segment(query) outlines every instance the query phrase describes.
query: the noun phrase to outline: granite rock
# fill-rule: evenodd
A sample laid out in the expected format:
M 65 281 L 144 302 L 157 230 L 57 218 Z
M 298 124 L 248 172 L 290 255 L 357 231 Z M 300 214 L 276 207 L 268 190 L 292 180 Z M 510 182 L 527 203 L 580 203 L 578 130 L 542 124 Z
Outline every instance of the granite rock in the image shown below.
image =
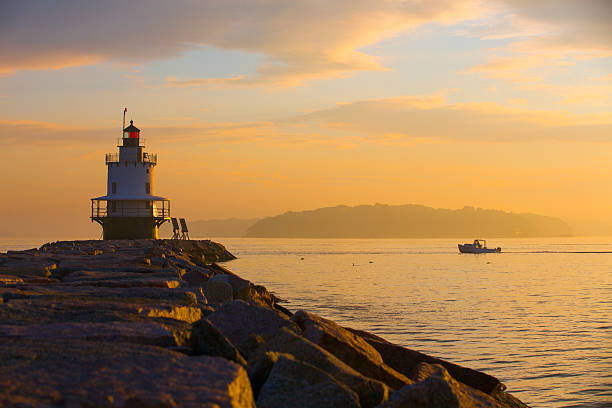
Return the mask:
M 358 395 L 361 408 L 374 407 L 387 400 L 390 393 L 389 388 L 382 382 L 366 377 L 362 375 L 327 351 L 292 331 L 282 328 L 266 342 L 262 344 L 255 355 L 249 361 L 250 365 L 261 358 L 262 353 L 271 352 L 279 352 L 291 355 L 296 359 L 311 364 L 333 376 L 338 381 L 352 390 Z M 254 389 L 257 384 L 253 384 Z
M 213 313 L 207 316 L 207 319 L 216 327 L 234 344 L 238 346 L 249 338 L 253 334 L 267 338 L 273 335 L 280 328 L 285 327 L 295 332 L 300 332 L 299 327 L 285 316 L 274 310 L 257 305 L 248 303 L 241 300 L 234 300 L 223 305 Z
M 409 378 L 386 365 L 378 352 L 368 343 L 359 336 L 328 320 L 304 311 L 297 311 L 291 319 L 302 328 L 304 337 L 331 353 L 364 376 L 378 380 L 384 383 L 392 389 L 397 389 L 413 382 Z
M 233 300 L 233 289 L 231 285 L 228 281 L 228 275 L 215 275 L 206 282 L 205 294 L 210 303 L 217 303 L 221 304 Z
M 210 274 L 208 274 L 200 270 L 194 270 L 187 272 L 181 276 L 181 279 L 188 283 L 189 286 L 196 286 L 201 287 L 205 286 Z
M 191 347 L 194 353 L 200 355 L 200 354 L 218 356 L 222 357 L 240 364 L 246 367 L 246 362 L 234 345 L 207 319 L 202 319 L 193 324 L 191 338 Z
M 420 381 L 397 390 L 381 408 L 502 408 L 504 407 L 490 396 L 455 380 L 442 365 L 430 365 L 426 363 L 421 363 L 417 367 L 414 377 Z
M 0 323 L 15 325 L 27 325 L 63 322 L 95 322 L 99 323 L 113 321 L 136 322 L 142 322 L 159 320 L 166 323 L 179 324 L 184 322 L 191 323 L 199 320 L 202 316 L 202 310 L 198 307 L 163 304 L 141 304 L 118 302 L 114 302 L 109 299 L 101 301 L 94 298 L 80 299 L 69 299 L 63 298 L 57 299 L 23 298 L 9 300 L 0 310 Z
M 347 329 L 356 334 L 359 335 L 377 350 L 386 364 L 403 374 L 410 377 L 414 380 L 411 376 L 417 366 L 422 362 L 443 365 L 456 380 L 489 394 L 494 394 L 506 388 L 497 378 L 481 372 L 454 364 L 447 361 L 424 354 L 419 352 L 395 345 L 379 337 L 360 331 L 352 329 Z
M 207 266 L 215 276 L 214 278 L 222 281 L 230 285 L 232 288 L 233 299 L 238 300 L 255 303 L 259 305 L 274 308 L 276 307 L 277 298 L 264 287 L 260 285 L 255 285 L 251 282 L 238 276 L 224 267 L 216 263 Z
M 335 408 L 344 408 L 359 407 L 357 395 L 345 386 L 340 383 L 327 373 L 305 362 L 296 360 L 290 355 L 278 353 L 267 354 L 274 362 L 265 382 L 261 388 L 256 402 L 258 408 L 283 408 L 287 407 L 300 408 Z
M 158 347 L 131 344 L 128 348 L 122 343 L 93 342 L 74 340 L 56 340 L 12 339 L 0 338 L 0 398 L 0 406 L 38 407 L 42 406 L 97 407 L 255 407 L 247 372 L 240 366 L 222 358 L 205 356 L 190 357 Z
M 27 338 L 44 340 L 55 339 L 73 339 L 93 341 L 100 341 L 145 344 L 166 347 L 179 347 L 189 345 L 189 340 L 191 336 L 191 328 L 185 324 L 183 327 L 171 326 L 156 322 L 138 322 L 110 321 L 108 322 L 63 322 L 29 325 L 0 325 L 0 338 Z
M 198 304 L 196 293 L 192 290 L 185 288 L 157 288 L 153 287 L 145 288 L 136 287 L 126 288 L 118 288 L 87 286 L 57 285 L 21 285 L 12 287 L 16 292 L 21 292 L 20 297 L 24 297 L 53 300 L 62 299 L 72 299 L 77 298 L 86 300 L 89 299 L 105 300 L 128 303 L 141 303 L 170 304 L 190 306 L 194 306 Z

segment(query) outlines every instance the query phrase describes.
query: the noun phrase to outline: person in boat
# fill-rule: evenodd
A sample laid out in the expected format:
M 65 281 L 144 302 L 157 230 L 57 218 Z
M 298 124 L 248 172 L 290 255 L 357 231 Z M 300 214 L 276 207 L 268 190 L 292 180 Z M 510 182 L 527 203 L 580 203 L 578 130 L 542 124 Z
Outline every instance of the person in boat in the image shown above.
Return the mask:
M 473 245 L 477 248 L 481 248 L 481 245 L 479 241 L 478 240 L 474 240 L 474 244 Z

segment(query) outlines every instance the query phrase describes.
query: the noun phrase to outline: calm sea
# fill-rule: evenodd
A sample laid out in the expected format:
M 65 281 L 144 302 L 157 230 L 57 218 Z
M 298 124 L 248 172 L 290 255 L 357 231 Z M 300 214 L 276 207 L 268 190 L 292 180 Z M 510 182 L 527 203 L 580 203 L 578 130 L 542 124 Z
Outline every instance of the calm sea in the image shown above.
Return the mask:
M 344 325 L 373 332 L 395 343 L 489 373 L 501 379 L 508 387 L 508 391 L 533 407 L 612 407 L 612 238 L 516 239 L 490 240 L 489 247 L 501 246 L 504 252 L 500 254 L 471 255 L 458 253 L 456 243 L 471 240 L 259 239 L 235 238 L 216 238 L 240 259 L 226 263 L 227 267 L 247 279 L 263 285 L 287 302 L 286 306 L 292 310 L 306 309 Z M 0 240 L 0 251 L 40 246 L 41 241 Z

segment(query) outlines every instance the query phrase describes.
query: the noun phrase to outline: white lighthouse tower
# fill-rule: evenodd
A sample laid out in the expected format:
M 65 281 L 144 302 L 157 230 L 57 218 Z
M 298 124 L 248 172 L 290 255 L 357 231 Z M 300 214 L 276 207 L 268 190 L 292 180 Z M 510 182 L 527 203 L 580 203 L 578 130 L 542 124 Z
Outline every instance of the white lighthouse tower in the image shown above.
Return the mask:
M 107 187 L 107 195 L 91 199 L 92 205 L 91 220 L 99 223 L 103 229 L 103 239 L 158 239 L 158 227 L 170 218 L 170 201 L 166 198 L 154 195 L 154 169 L 157 163 L 157 156 L 143 151 L 144 145 L 144 140 L 140 138 L 140 131 L 130 120 L 130 125 L 123 129 L 123 137 L 118 141 L 119 153 L 106 153 L 106 164 L 108 168 Z

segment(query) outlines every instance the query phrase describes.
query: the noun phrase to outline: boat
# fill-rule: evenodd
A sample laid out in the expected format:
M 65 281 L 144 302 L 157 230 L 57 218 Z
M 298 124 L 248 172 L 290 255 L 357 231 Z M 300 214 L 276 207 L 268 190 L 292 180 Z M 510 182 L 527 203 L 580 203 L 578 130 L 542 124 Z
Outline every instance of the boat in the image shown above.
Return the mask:
M 458 246 L 460 253 L 477 253 L 475 254 L 484 253 L 501 253 L 501 247 L 493 248 L 487 248 L 486 244 L 486 240 L 476 239 L 472 244 L 467 243 L 463 244 L 458 244 Z

